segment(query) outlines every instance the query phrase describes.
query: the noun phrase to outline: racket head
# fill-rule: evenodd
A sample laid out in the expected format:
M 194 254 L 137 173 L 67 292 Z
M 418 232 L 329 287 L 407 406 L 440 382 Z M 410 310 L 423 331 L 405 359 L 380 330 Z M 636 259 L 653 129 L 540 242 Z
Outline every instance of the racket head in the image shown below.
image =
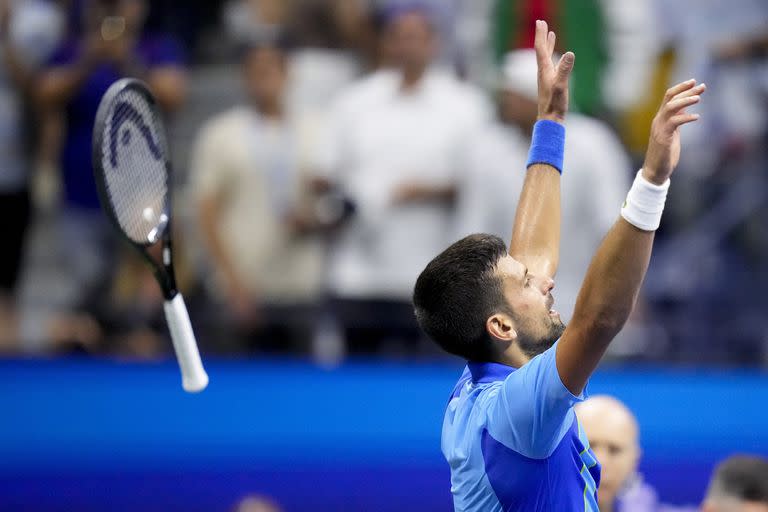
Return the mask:
M 139 80 L 126 78 L 112 84 L 101 100 L 95 120 L 92 147 L 93 171 L 101 204 L 108 217 L 124 237 L 136 246 L 147 247 L 162 239 L 169 227 L 171 169 L 165 132 L 157 102 L 145 84 Z

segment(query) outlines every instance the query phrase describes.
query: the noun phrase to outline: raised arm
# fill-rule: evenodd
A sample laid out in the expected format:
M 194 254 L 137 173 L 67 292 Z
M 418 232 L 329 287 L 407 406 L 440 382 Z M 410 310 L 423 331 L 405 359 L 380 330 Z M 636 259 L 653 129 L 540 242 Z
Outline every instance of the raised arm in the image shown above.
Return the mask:
M 663 208 L 668 180 L 678 163 L 680 152 L 679 128 L 684 124 L 697 120 L 699 115 L 687 113 L 684 109 L 698 103 L 705 88 L 704 84 L 696 86 L 694 79 L 672 87 L 667 91 L 661 106 L 653 121 L 650 139 L 642 171 L 638 175 L 622 210 L 622 217 L 618 219 L 602 243 L 592 261 L 578 297 L 573 317 L 560 340 L 556 356 L 558 372 L 565 386 L 574 394 L 581 393 L 589 377 L 596 367 L 609 344 L 625 323 L 632 310 L 648 266 L 656 228 Z
M 532 163 L 528 168 L 517 209 L 509 252 L 517 260 L 526 265 L 533 275 L 553 277 L 558 267 L 561 217 L 560 206 L 560 169 L 545 163 Z M 562 56 L 556 67 L 552 59 L 555 43 L 555 33 L 548 30 L 547 22 L 538 20 L 536 24 L 535 47 L 538 65 L 538 120 L 562 124 L 568 109 L 568 81 L 574 62 L 574 54 L 569 52 Z M 541 127 L 538 122 L 534 129 L 533 153 L 537 144 L 537 132 Z M 558 131 L 558 127 L 548 126 L 550 130 Z

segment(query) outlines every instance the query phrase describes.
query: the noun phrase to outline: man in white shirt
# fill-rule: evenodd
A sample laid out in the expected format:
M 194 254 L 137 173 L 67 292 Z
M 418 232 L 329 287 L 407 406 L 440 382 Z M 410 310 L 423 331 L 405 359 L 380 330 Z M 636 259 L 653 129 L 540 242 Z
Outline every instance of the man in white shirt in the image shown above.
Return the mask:
M 476 134 L 462 159 L 466 169 L 458 200 L 458 237 L 482 230 L 505 238 L 509 235 L 508 219 L 513 217 L 525 176 L 513 170 L 524 167 L 530 143 L 530 136 L 537 114 L 536 56 L 533 49 L 511 51 L 506 58 L 500 93 L 499 121 Z M 571 112 L 566 122 L 569 137 L 565 150 L 565 165 L 569 172 L 563 174 L 562 219 L 562 258 L 558 280 L 558 302 L 563 320 L 567 322 L 570 318 L 579 288 L 593 254 L 615 217 L 614 205 L 621 203 L 630 184 L 631 167 L 621 143 L 608 126 L 598 120 Z
M 260 346 L 278 344 L 275 348 L 309 343 L 312 318 L 307 313 L 318 299 L 322 266 L 322 246 L 314 235 L 313 201 L 307 174 L 310 136 L 299 119 L 285 111 L 283 101 L 286 79 L 286 55 L 278 45 L 268 42 L 258 42 L 243 52 L 243 77 L 249 103 L 229 110 L 208 121 L 202 128 L 194 149 L 192 163 L 191 193 L 197 204 L 198 220 L 213 272 L 211 285 L 249 341 Z
M 410 302 L 412 285 L 424 265 L 450 241 L 455 189 L 460 169 L 457 159 L 461 146 L 488 118 L 489 110 L 483 97 L 478 91 L 460 82 L 449 72 L 432 67 L 438 44 L 430 13 L 423 8 L 397 7 L 386 11 L 383 41 L 394 68 L 376 71 L 348 88 L 339 95 L 331 116 L 331 137 L 322 166 L 330 179 L 336 182 L 357 206 L 356 215 L 342 230 L 331 252 L 328 286 L 332 295 L 339 299 L 336 310 L 345 329 L 350 350 L 376 350 L 381 340 L 388 338 L 419 337 Z M 386 325 L 398 327 L 394 332 L 386 332 Z

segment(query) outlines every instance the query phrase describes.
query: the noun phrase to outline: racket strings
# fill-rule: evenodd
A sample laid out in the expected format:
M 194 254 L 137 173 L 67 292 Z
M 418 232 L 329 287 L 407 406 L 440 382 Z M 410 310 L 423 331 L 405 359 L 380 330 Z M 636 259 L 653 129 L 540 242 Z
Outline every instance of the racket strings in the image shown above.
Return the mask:
M 128 88 L 115 97 L 103 128 L 101 156 L 109 205 L 120 227 L 128 237 L 136 243 L 149 244 L 156 242 L 162 234 L 167 223 L 168 172 L 165 140 L 158 112 L 142 93 Z

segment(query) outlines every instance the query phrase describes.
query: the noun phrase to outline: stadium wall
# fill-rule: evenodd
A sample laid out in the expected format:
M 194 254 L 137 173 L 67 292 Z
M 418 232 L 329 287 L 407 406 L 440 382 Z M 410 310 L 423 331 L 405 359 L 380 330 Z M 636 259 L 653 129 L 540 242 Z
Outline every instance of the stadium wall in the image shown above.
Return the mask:
M 302 362 L 279 360 L 252 362 L 208 361 L 211 384 L 201 395 L 187 395 L 181 390 L 177 368 L 173 362 L 146 364 L 69 359 L 37 361 L 0 361 L 0 510 L 91 511 L 151 510 L 227 511 L 245 494 L 270 495 L 288 511 L 442 511 L 451 509 L 447 466 L 441 458 L 439 440 L 443 409 L 461 367 L 451 364 L 352 362 L 330 371 Z M 735 451 L 768 454 L 768 374 L 755 371 L 615 367 L 601 370 L 590 383 L 589 394 L 610 393 L 625 401 L 639 416 L 643 450 L 642 473 L 668 503 L 693 504 L 700 500 L 710 472 L 716 462 Z

